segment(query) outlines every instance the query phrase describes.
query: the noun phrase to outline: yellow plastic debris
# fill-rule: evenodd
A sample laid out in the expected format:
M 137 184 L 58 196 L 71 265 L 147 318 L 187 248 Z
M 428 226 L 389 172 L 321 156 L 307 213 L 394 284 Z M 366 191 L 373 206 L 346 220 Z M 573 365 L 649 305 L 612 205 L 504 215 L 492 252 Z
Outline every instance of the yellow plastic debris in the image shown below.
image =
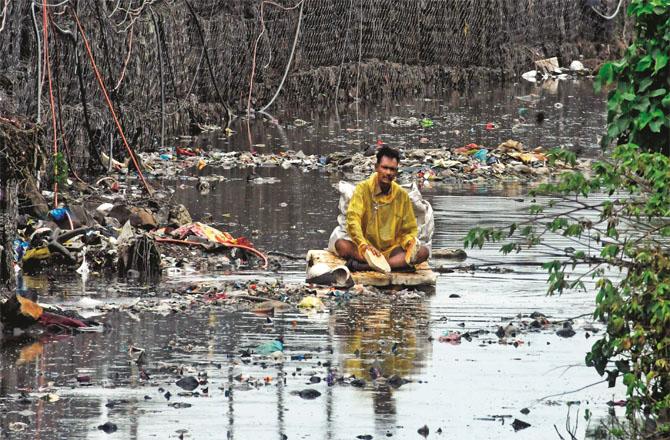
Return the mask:
M 43 310 L 39 305 L 32 301 L 20 295 L 16 295 L 16 297 L 21 306 L 20 312 L 25 316 L 29 316 L 36 320 L 42 316 Z
M 497 150 L 504 152 L 512 151 L 516 151 L 519 152 L 524 151 L 524 147 L 522 143 L 518 141 L 512 140 L 510 139 L 500 144 L 497 148 Z
M 322 302 L 318 297 L 312 296 L 305 296 L 300 302 L 297 307 L 300 308 L 317 308 L 319 309 L 324 308 L 324 304 Z
M 32 248 L 27 250 L 22 258 L 23 262 L 33 259 L 39 260 L 49 258 L 50 252 L 47 247 L 42 247 L 38 248 Z
M 535 161 L 535 157 L 533 153 L 522 153 L 520 156 L 521 161 L 527 164 L 528 163 Z

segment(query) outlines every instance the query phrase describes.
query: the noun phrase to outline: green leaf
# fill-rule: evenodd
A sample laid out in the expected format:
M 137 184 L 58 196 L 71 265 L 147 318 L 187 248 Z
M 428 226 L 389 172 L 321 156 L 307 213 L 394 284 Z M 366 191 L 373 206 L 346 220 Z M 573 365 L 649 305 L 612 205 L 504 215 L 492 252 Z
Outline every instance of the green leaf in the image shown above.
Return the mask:
M 655 119 L 651 121 L 650 120 L 649 127 L 651 132 L 656 133 L 660 133 L 662 125 L 663 125 L 664 121 L 664 119 Z
M 661 102 L 662 106 L 667 107 L 665 108 L 670 108 L 670 93 L 663 98 Z
M 612 63 L 607 63 L 603 64 L 598 73 L 598 78 L 606 84 L 610 84 L 613 80 L 614 76 L 614 72 Z
M 645 128 L 653 118 L 651 113 L 646 112 L 642 112 L 639 116 L 637 120 L 637 125 L 640 130 Z
M 583 229 L 582 225 L 578 224 L 571 224 L 565 229 L 564 236 L 569 236 L 567 237 L 574 236 L 580 236 L 583 231 Z
M 649 93 L 648 97 L 654 97 L 659 96 L 666 95 L 666 89 L 664 88 L 659 88 Z
M 669 57 L 667 53 L 664 53 L 660 52 L 654 55 L 654 60 L 655 62 L 653 74 L 655 74 L 660 70 L 664 68 L 668 63 L 668 61 Z
M 632 107 L 631 105 L 631 109 L 636 110 L 639 112 L 646 112 L 648 109 L 650 105 L 650 101 L 648 96 L 644 96 L 643 98 L 638 100 Z
M 650 130 L 655 133 L 659 133 L 662 126 L 665 123 L 666 119 L 665 115 L 662 110 L 657 108 L 651 113 L 652 119 L 649 124 Z M 661 173 L 661 178 L 665 177 L 664 173 Z
M 608 244 L 603 248 L 601 252 L 601 256 L 605 258 L 614 258 L 617 254 L 619 250 L 619 246 L 618 246 L 614 244 Z
M 653 82 L 654 81 L 650 78 L 645 78 L 640 81 L 640 83 L 638 89 L 639 92 L 644 92 Z
M 653 60 L 651 56 L 650 55 L 646 55 L 640 59 L 636 65 L 635 70 L 637 72 L 641 72 L 647 70 L 651 65 Z

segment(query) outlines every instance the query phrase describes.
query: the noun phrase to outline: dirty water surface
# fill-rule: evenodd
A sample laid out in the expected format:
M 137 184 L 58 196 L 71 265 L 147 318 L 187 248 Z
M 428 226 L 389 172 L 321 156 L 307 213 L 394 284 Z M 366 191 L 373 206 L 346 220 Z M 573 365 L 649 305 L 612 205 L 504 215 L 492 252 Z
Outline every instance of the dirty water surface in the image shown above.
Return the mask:
M 208 307 L 184 304 L 179 310 L 112 311 L 100 316 L 105 331 L 70 335 L 25 335 L 4 339 L 0 348 L 0 438 L 24 439 L 171 438 L 216 439 L 410 439 L 433 438 L 518 439 L 556 438 L 554 424 L 567 438 L 566 419 L 577 426 L 576 438 L 594 438 L 595 427 L 623 409 L 607 405 L 624 397 L 624 391 L 601 382 L 594 370 L 584 366 L 584 355 L 604 327 L 587 316 L 593 308 L 593 295 L 582 292 L 546 297 L 546 273 L 520 261 L 539 261 L 541 255 L 517 256 L 506 262 L 493 245 L 470 253 L 464 264 L 492 261 L 504 263 L 498 271 L 458 271 L 441 275 L 433 292 L 396 291 L 367 297 L 338 291 L 325 311 L 304 312 L 294 308 L 264 316 L 224 305 Z M 337 213 L 336 176 L 270 168 L 257 172 L 280 179 L 276 184 L 250 185 L 241 171 L 234 171 L 202 195 L 191 180 L 174 182 L 175 198 L 189 208 L 195 220 L 209 213 L 213 224 L 236 235 L 247 235 L 260 249 L 303 255 L 309 249 L 325 247 Z M 524 85 L 510 86 L 481 101 L 459 97 L 428 101 L 436 116 L 440 107 L 451 105 L 456 116 L 459 101 L 472 103 L 462 109 L 463 120 L 449 120 L 449 112 L 440 112 L 453 130 L 468 131 L 474 119 L 514 119 L 519 108 L 513 96 L 539 94 L 549 111 L 560 100 L 563 112 L 556 127 L 528 136 L 561 137 L 562 143 L 585 144 L 596 155 L 595 137 L 604 122 L 602 99 L 584 92 L 590 83 L 561 83 L 555 91 Z M 140 286 L 92 275 L 84 285 L 79 277 L 25 276 L 23 288 L 37 293 L 41 302 L 69 306 L 82 305 L 91 299 L 120 305 L 148 296 L 160 299 L 179 286 L 259 279 L 298 283 L 304 280 L 304 264 L 293 260 L 276 272 L 212 273 L 195 272 L 162 279 L 158 285 Z M 494 184 L 427 184 L 422 191 L 435 210 L 434 248 L 460 247 L 467 229 L 479 223 L 498 224 L 522 219 L 529 204 L 528 187 L 517 182 Z M 337 148 L 328 130 L 304 137 L 289 128 L 291 149 Z M 373 115 L 363 142 L 374 142 L 375 131 L 398 107 L 337 115 L 351 123 L 363 113 Z M 556 334 L 557 326 L 525 327 L 534 311 L 557 323 L 572 318 L 575 335 L 566 339 Z M 284 353 L 263 354 L 265 346 L 281 336 Z M 251 135 L 274 139 L 271 126 L 255 125 Z M 468 141 L 482 143 L 487 134 L 480 126 Z M 423 101 L 405 107 L 415 113 L 426 113 Z M 496 332 L 512 323 L 515 330 L 499 338 Z M 582 418 L 587 408 L 593 414 L 590 425 Z M 444 337 L 456 333 L 463 335 L 459 343 Z M 233 148 L 246 148 L 242 137 Z M 316 126 L 315 118 L 300 115 Z M 344 132 L 343 139 L 350 139 L 353 132 Z

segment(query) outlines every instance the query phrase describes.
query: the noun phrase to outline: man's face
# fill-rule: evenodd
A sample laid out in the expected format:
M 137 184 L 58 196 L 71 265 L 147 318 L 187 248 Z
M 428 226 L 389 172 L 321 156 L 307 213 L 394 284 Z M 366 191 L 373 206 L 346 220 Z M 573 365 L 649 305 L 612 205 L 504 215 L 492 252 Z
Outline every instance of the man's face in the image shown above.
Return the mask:
M 382 156 L 380 161 L 376 164 L 375 169 L 377 173 L 379 183 L 385 185 L 390 185 L 396 177 L 398 172 L 398 162 L 396 159 L 385 156 Z

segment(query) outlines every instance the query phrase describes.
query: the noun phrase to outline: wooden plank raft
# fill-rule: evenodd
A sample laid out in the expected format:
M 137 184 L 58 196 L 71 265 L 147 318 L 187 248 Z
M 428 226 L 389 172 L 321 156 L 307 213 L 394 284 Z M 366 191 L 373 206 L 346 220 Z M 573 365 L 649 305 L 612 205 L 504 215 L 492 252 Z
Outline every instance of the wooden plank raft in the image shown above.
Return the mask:
M 437 274 L 433 272 L 426 261 L 416 267 L 416 272 L 393 272 L 386 274 L 373 271 L 357 272 L 352 272 L 352 277 L 355 283 L 360 284 L 377 287 L 394 286 L 433 286 L 436 284 Z M 319 263 L 324 263 L 333 268 L 345 264 L 345 261 L 327 250 L 309 250 L 306 257 L 308 266 Z

